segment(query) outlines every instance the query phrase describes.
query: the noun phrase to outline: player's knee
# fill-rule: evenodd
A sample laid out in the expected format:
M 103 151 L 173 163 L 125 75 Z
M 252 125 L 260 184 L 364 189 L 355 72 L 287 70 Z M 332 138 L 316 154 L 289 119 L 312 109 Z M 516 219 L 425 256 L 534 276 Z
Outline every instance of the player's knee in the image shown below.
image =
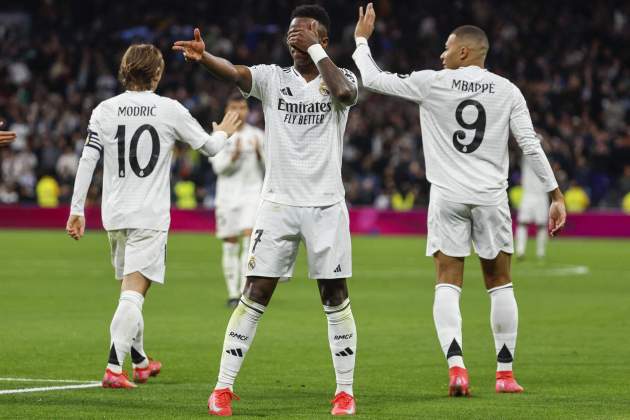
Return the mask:
M 342 304 L 348 297 L 348 293 L 346 279 L 320 279 L 318 282 L 322 304 L 328 306 L 337 306 Z
M 276 278 L 250 277 L 247 277 L 247 279 L 243 293 L 244 296 L 253 301 L 262 305 L 267 306 L 274 292 L 278 279 Z
M 493 273 L 491 274 L 484 274 L 485 285 L 487 289 L 490 289 L 508 284 L 512 282 L 510 273 Z

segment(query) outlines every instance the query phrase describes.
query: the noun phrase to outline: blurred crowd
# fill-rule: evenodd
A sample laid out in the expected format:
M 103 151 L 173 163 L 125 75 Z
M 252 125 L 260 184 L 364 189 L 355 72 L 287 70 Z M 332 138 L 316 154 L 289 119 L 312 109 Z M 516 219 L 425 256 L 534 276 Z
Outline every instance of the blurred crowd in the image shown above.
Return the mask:
M 298 2 L 289 0 L 247 0 L 236 2 L 89 1 L 56 1 L 26 2 L 6 0 L 0 12 L 0 120 L 19 135 L 14 145 L 0 149 L 0 203 L 37 203 L 45 207 L 68 204 L 91 110 L 101 101 L 121 92 L 116 77 L 121 55 L 131 42 L 150 42 L 161 48 L 167 67 L 157 93 L 180 100 L 205 127 L 222 116 L 224 101 L 234 89 L 213 79 L 200 66 L 188 63 L 169 49 L 174 40 L 191 38 L 194 26 L 200 27 L 208 50 L 239 64 L 273 63 L 291 65 L 284 38 L 290 12 Z M 525 94 L 533 119 L 562 189 L 579 192 L 581 207 L 620 208 L 625 197 L 630 205 L 630 71 L 630 1 L 576 2 L 539 2 L 534 8 L 529 1 L 487 1 L 421 2 L 377 0 L 377 31 L 370 43 L 380 68 L 403 74 L 415 69 L 440 69 L 439 57 L 448 34 L 457 25 L 473 23 L 487 30 L 491 45 L 487 68 L 512 80 Z M 402 210 L 426 206 L 428 193 L 417 105 L 361 91 L 360 103 L 351 111 L 346 133 L 343 172 L 348 204 Z M 173 201 L 187 207 L 213 206 L 215 177 L 207 161 L 183 145 L 177 147 L 173 161 Z M 353 34 L 359 1 L 321 1 L 332 18 L 330 54 L 337 64 L 357 72 L 350 57 L 354 49 Z M 511 139 L 510 186 L 520 183 L 519 149 Z M 102 173 L 99 169 L 89 194 L 90 203 L 98 205 Z M 252 101 L 249 122 L 262 127 L 264 123 L 260 105 Z

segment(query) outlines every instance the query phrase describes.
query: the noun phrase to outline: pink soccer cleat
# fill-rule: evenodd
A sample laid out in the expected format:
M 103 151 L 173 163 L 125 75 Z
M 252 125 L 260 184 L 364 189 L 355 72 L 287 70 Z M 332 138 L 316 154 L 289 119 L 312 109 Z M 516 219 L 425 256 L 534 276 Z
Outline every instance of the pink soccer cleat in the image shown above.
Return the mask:
M 136 385 L 130 381 L 129 381 L 127 372 L 115 373 L 108 369 L 106 369 L 102 382 L 102 388 L 122 388 L 131 389 L 136 387 Z
M 496 371 L 496 393 L 522 393 L 525 389 L 517 383 L 513 375 L 513 371 Z
M 453 396 L 457 397 L 462 396 L 470 396 L 469 385 L 469 381 L 467 371 L 465 368 L 455 366 L 449 369 L 449 396 Z
M 143 368 L 133 368 L 133 378 L 134 382 L 139 383 L 146 383 L 149 377 L 153 377 L 158 375 L 161 372 L 162 363 L 149 357 L 148 356 L 149 363 L 147 367 Z
M 223 416 L 232 416 L 232 410 L 231 403 L 233 399 L 239 400 L 241 399 L 228 388 L 223 388 L 221 389 L 215 389 L 210 396 L 208 400 L 208 411 L 210 415 Z
M 354 415 L 356 412 L 356 408 L 355 401 L 353 396 L 343 391 L 338 393 L 332 401 L 333 405 L 331 412 L 332 415 L 337 416 Z

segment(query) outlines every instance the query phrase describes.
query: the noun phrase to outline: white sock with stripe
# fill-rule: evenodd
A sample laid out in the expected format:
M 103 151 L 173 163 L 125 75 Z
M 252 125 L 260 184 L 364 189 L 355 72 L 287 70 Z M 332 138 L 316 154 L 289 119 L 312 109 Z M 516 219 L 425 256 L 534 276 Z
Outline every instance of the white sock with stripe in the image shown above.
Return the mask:
M 329 343 L 333 361 L 337 385 L 336 394 L 343 392 L 353 395 L 353 378 L 355 363 L 357 344 L 357 338 L 356 327 L 351 308 L 348 297 L 340 306 L 323 306 L 328 322 L 328 331 Z
M 225 280 L 228 292 L 228 297 L 231 299 L 236 299 L 240 297 L 241 293 L 239 286 L 240 281 L 239 258 L 239 243 L 233 243 L 225 241 L 223 243 L 222 266 Z
M 142 316 L 138 325 L 138 331 L 135 337 L 132 341 L 131 349 L 131 353 L 132 363 L 134 368 L 146 368 L 149 364 L 148 356 L 146 354 L 144 350 L 143 336 L 144 330 L 144 322 Z
M 111 342 L 109 359 L 107 368 L 115 373 L 121 373 L 125 358 L 130 351 L 133 339 L 137 334 L 140 322 L 142 318 L 142 309 L 144 298 L 142 294 L 134 291 L 122 291 L 120 296 L 119 303 L 110 325 Z
M 433 309 L 433 313 L 435 325 L 439 341 L 450 368 L 455 366 L 465 368 L 462 350 L 463 346 L 462 339 L 462 321 L 459 303 L 461 292 L 461 288 L 452 284 L 440 283 L 435 287 L 435 297 Z
M 240 259 L 241 263 L 240 270 L 241 268 L 240 275 L 239 291 L 242 293 L 245 286 L 246 280 L 247 271 L 250 242 L 251 240 L 250 236 L 244 236 L 242 240 L 241 253 Z
M 497 360 L 497 371 L 512 371 L 513 359 L 515 352 L 518 322 L 518 309 L 513 290 L 512 282 L 505 285 L 493 288 L 488 290 L 491 301 L 491 324 L 494 337 Z
M 251 300 L 242 295 L 238 305 L 235 309 L 230 319 L 226 330 L 218 379 L 215 389 L 232 388 L 246 354 L 250 347 L 255 335 L 258 323 L 265 310 L 265 306 Z

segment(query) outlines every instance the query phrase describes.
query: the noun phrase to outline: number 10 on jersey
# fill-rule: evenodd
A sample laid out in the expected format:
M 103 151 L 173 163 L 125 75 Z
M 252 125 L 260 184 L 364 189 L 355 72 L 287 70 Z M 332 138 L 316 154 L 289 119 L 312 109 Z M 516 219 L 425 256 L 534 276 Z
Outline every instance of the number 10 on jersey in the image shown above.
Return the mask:
M 149 124 L 144 124 L 137 129 L 133 135 L 130 142 L 129 159 L 130 166 L 135 175 L 142 178 L 149 176 L 153 171 L 157 163 L 160 151 L 160 146 L 159 137 L 155 128 Z M 126 125 L 118 125 L 116 135 L 118 150 L 118 173 L 119 177 L 126 177 L 125 162 L 125 143 Z M 138 144 L 141 136 L 145 131 L 149 132 L 151 139 L 151 152 L 149 161 L 145 167 L 141 169 L 137 156 Z

